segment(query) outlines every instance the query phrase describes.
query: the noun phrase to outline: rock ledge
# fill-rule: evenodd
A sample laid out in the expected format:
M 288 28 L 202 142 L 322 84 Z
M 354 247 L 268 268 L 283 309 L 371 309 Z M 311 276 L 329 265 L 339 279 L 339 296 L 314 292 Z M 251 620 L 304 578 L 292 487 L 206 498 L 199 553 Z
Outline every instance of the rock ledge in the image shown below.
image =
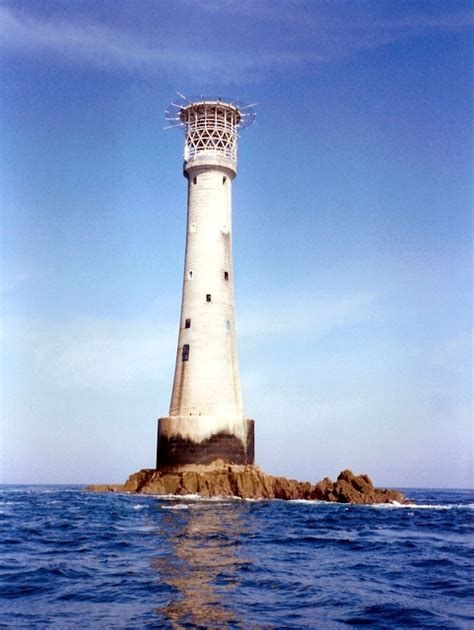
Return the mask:
M 393 490 L 375 488 L 370 478 L 365 474 L 356 476 L 349 470 L 342 471 L 335 482 L 327 477 L 315 484 L 265 474 L 255 465 L 237 466 L 230 466 L 218 463 L 210 466 L 196 466 L 165 470 L 143 469 L 137 473 L 131 474 L 125 484 L 101 485 L 90 485 L 85 490 L 95 492 L 118 492 L 160 495 L 182 495 L 197 494 L 203 497 L 237 497 L 243 499 L 321 500 L 331 502 L 361 504 L 388 503 L 409 503 L 402 493 Z

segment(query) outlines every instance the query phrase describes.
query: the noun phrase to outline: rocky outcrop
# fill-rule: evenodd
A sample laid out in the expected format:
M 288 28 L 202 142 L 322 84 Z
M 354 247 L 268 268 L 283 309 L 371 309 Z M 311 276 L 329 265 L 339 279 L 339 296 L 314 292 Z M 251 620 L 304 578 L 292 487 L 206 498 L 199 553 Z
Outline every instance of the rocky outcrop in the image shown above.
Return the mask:
M 371 479 L 366 475 L 355 476 L 350 470 L 342 471 L 335 482 L 327 477 L 315 484 L 265 474 L 256 465 L 236 466 L 214 465 L 165 470 L 144 469 L 131 475 L 123 485 L 94 485 L 86 487 L 88 491 L 103 492 L 119 492 L 161 495 L 180 495 L 198 494 L 203 497 L 238 497 L 244 499 L 274 499 L 293 500 L 298 499 L 361 504 L 386 503 L 407 503 L 405 497 L 398 491 L 374 488 Z
M 402 493 L 388 489 L 381 489 L 375 488 L 369 476 L 364 474 L 356 476 L 351 471 L 346 469 L 339 474 L 336 482 L 332 482 L 330 478 L 326 478 L 315 485 L 311 495 L 313 499 L 342 503 L 370 504 L 377 503 L 406 503 L 408 502 Z

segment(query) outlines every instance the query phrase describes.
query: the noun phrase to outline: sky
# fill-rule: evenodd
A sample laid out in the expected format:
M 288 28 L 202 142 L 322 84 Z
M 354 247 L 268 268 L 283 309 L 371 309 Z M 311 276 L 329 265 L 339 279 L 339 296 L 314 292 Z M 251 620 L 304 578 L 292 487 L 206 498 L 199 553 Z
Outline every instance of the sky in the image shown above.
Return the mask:
M 103 483 L 124 481 L 130 473 L 155 465 L 156 418 L 168 415 L 178 331 L 185 241 L 186 182 L 182 174 L 183 133 L 180 129 L 165 130 L 164 111 L 179 91 L 191 97 L 207 94 L 258 103 L 256 123 L 240 132 L 238 174 L 233 187 L 234 280 L 240 370 L 245 413 L 256 420 L 256 462 L 267 472 L 316 482 L 345 468 L 370 475 L 378 486 L 472 488 L 473 438 L 472 426 L 471 43 L 473 14 L 470 2 L 250 0 L 127 0 L 0 1 L 0 61 L 1 329 L 1 483 Z

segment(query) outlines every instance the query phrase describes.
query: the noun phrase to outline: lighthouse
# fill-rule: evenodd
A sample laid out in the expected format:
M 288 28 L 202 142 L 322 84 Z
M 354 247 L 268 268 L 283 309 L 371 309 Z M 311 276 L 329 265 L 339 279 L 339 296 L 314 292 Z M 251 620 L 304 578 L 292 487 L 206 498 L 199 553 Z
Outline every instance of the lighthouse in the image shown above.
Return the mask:
M 176 360 L 169 415 L 158 419 L 157 470 L 196 465 L 209 465 L 219 461 L 231 465 L 254 464 L 254 421 L 244 417 L 237 355 L 232 262 L 232 184 L 237 172 L 237 141 L 239 129 L 252 124 L 255 114 L 252 108 L 230 99 L 187 99 L 182 96 L 183 102 L 171 105 L 166 115 L 171 126 L 183 127 L 185 136 L 183 173 L 187 181 L 187 226 L 182 299 Z

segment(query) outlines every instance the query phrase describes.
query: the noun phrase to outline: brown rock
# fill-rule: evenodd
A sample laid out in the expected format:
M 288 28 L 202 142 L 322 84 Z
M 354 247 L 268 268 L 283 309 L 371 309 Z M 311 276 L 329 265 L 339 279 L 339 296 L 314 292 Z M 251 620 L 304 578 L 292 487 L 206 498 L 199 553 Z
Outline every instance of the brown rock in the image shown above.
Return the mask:
M 167 474 L 162 477 L 162 481 L 164 488 L 166 494 L 174 495 L 178 493 L 178 489 L 180 489 L 181 481 L 182 476 L 175 474 Z
M 329 497 L 334 497 L 333 493 L 334 485 L 330 478 L 326 477 L 315 485 L 311 493 L 310 498 L 312 499 L 330 501 L 335 499 Z
M 308 482 L 301 482 L 300 485 L 300 492 L 301 496 L 299 498 L 307 500 L 311 499 L 311 496 L 313 488 L 312 484 Z
M 348 469 L 344 469 L 338 476 L 336 482 L 341 481 L 346 481 L 350 483 L 354 477 L 353 472 Z
M 98 492 L 102 493 L 107 492 L 124 492 L 124 484 L 91 484 L 86 487 L 86 491 L 91 492 Z
M 198 484 L 197 477 L 196 473 L 190 472 L 183 472 L 181 479 L 181 485 L 186 494 L 197 494 L 198 488 Z
M 334 487 L 334 491 L 333 492 L 336 497 L 337 502 L 342 503 L 363 503 L 363 494 L 359 492 L 354 488 L 350 482 L 345 479 L 338 479 Z
M 397 491 L 392 490 L 388 489 L 377 489 L 375 493 L 376 501 L 375 499 L 374 503 L 395 503 L 406 504 L 410 503 L 404 496 L 403 494 Z
M 405 498 L 400 492 L 384 489 L 375 489 L 370 478 L 366 475 L 357 476 L 347 469 L 342 471 L 335 482 L 327 477 L 315 484 L 265 474 L 256 466 L 227 466 L 220 462 L 209 466 L 186 467 L 182 469 L 164 470 L 144 469 L 131 475 L 124 485 L 93 485 L 85 488 L 90 491 L 101 492 L 123 492 L 161 495 L 166 494 L 181 495 L 198 494 L 204 497 L 223 496 L 227 497 L 236 496 L 245 499 L 281 499 L 286 500 L 301 499 L 360 504 L 396 502 L 405 503 Z
M 156 471 L 142 486 L 139 492 L 145 494 L 167 494 L 167 492 L 164 484 L 163 477 L 159 475 Z
M 148 482 L 155 471 L 152 469 L 143 469 L 136 473 L 130 475 L 128 479 L 124 485 L 124 490 L 127 492 L 140 492 L 144 484 Z
M 294 499 L 295 497 L 290 484 L 289 480 L 282 477 L 274 477 L 273 484 L 273 494 L 274 498 L 285 500 Z

